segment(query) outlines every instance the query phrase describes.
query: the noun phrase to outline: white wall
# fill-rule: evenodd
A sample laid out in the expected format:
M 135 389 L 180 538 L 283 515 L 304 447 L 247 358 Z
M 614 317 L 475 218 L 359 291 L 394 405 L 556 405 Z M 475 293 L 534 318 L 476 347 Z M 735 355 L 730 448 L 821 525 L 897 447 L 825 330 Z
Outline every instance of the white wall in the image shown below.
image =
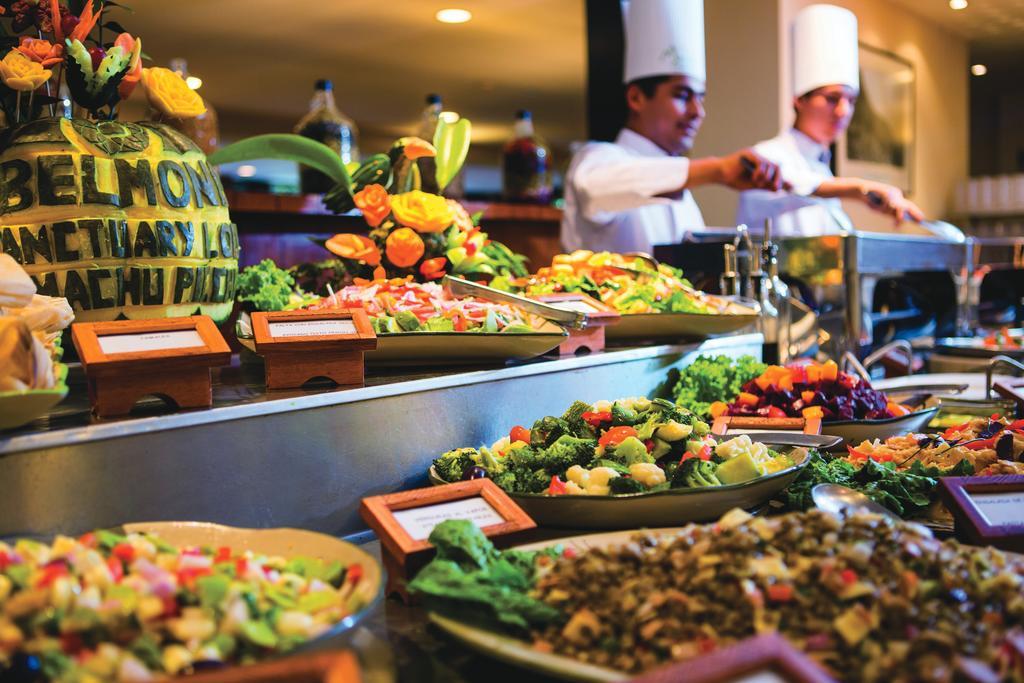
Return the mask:
M 799 10 L 815 0 L 705 0 L 708 67 L 708 115 L 694 151 L 695 155 L 725 154 L 771 136 L 792 123 L 791 68 L 791 22 Z M 951 215 L 955 183 L 968 175 L 968 48 L 965 40 L 887 0 L 828 0 L 834 4 L 846 7 L 858 15 L 860 41 L 901 56 L 914 64 L 917 81 L 915 115 L 916 146 L 914 152 L 912 197 L 930 217 L 941 218 Z M 736 194 L 718 187 L 694 192 L 709 226 L 732 225 L 735 217 Z M 855 202 L 846 206 L 858 228 L 891 229 L 891 221 Z

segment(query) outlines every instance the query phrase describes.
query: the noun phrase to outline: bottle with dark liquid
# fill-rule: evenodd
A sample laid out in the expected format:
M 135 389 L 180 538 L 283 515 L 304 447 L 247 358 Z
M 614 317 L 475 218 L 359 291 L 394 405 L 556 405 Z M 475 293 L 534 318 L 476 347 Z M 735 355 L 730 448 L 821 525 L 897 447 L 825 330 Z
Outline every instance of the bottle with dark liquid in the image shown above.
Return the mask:
M 417 136 L 429 143 L 433 143 L 434 135 L 438 125 L 440 115 L 443 110 L 441 95 L 436 94 L 428 94 L 426 100 L 426 106 L 422 114 Z M 434 157 L 423 157 L 415 160 L 419 171 L 422 191 L 437 194 L 439 190 L 435 175 L 436 171 L 436 163 Z
M 503 196 L 506 201 L 547 204 L 551 201 L 553 192 L 551 167 L 552 163 L 550 149 L 542 139 L 535 134 L 531 113 L 525 109 L 517 112 L 513 137 L 503 148 Z
M 343 163 L 358 161 L 358 130 L 354 122 L 338 110 L 334 98 L 331 80 L 320 79 L 316 82 L 314 95 L 310 104 L 310 110 L 299 122 L 294 129 L 297 134 L 323 143 L 338 153 Z M 329 177 L 317 170 L 304 166 L 300 166 L 300 184 L 301 192 L 307 194 L 321 194 L 333 189 L 334 183 Z

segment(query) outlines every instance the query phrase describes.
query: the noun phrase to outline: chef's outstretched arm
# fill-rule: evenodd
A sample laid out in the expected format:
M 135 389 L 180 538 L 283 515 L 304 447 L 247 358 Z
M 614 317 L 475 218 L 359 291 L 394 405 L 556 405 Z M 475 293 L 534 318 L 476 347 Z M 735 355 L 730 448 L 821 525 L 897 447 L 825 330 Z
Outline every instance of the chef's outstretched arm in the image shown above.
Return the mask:
M 665 203 L 677 199 L 683 190 L 706 184 L 722 184 L 738 190 L 760 188 L 774 190 L 789 186 L 783 180 L 778 166 L 749 149 L 723 157 L 709 157 L 691 160 L 683 157 L 623 158 L 607 145 L 590 150 L 570 171 L 569 178 L 580 198 L 582 211 L 590 220 L 599 220 L 612 214 L 651 204 Z M 740 160 L 745 157 L 749 160 L 745 163 Z
M 859 178 L 844 177 L 824 179 L 814 192 L 816 196 L 830 198 L 834 197 L 860 200 L 876 210 L 893 216 L 897 224 L 907 219 L 918 221 L 924 220 L 924 213 L 916 204 L 905 197 L 901 190 L 891 185 Z

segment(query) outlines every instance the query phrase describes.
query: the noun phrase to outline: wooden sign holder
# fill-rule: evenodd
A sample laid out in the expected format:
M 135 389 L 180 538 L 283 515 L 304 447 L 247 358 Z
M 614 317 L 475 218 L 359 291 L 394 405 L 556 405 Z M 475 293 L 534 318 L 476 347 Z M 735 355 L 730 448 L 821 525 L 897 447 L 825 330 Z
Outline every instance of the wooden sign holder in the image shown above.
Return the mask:
M 499 487 L 486 477 L 461 482 L 366 498 L 362 500 L 359 513 L 381 541 L 383 563 L 387 572 L 386 595 L 396 593 L 408 602 L 408 594 L 405 588 L 405 582 L 434 556 L 434 547 L 426 540 L 415 539 L 395 517 L 394 512 L 416 508 L 423 508 L 470 498 L 482 498 L 504 522 L 482 527 L 483 533 L 490 538 L 503 537 L 537 527 L 536 523 Z
M 583 312 L 587 324 L 582 328 L 568 328 L 569 337 L 558 346 L 559 355 L 565 356 L 574 355 L 579 349 L 585 349 L 591 352 L 599 351 L 605 349 L 605 327 L 618 321 L 621 316 L 616 310 L 600 301 L 582 293 L 554 293 L 533 297 L 538 301 L 551 305 L 563 304 L 569 302 L 577 302 L 586 307 Z
M 325 377 L 344 387 L 358 387 L 364 385 L 364 353 L 377 347 L 377 339 L 366 312 L 360 308 L 323 311 L 259 312 L 252 313 L 252 324 L 256 350 L 264 358 L 267 389 L 294 389 L 317 377 Z M 293 336 L 272 336 L 270 326 L 276 323 L 314 324 L 320 321 L 347 321 L 352 321 L 355 332 L 340 334 L 305 334 Z
M 1005 550 L 1019 553 L 1024 552 L 1024 515 L 1020 514 L 1024 509 L 1024 505 L 1015 505 L 1017 516 L 1012 524 L 991 524 L 972 500 L 972 494 L 1020 494 L 1024 499 L 1024 475 L 1002 475 L 981 477 L 939 477 L 939 494 L 943 503 L 953 514 L 955 525 L 955 535 L 958 540 L 974 545 L 989 545 Z
M 1024 378 L 1006 378 L 1008 379 L 997 380 L 993 382 L 992 389 L 1001 396 L 1017 403 L 1017 411 L 1019 415 L 1024 413 Z
M 205 315 L 180 318 L 77 323 L 72 324 L 72 339 L 87 377 L 89 397 L 95 414 L 100 418 L 127 415 L 137 401 L 147 395 L 154 395 L 174 403 L 179 408 L 208 408 L 212 406 L 211 368 L 228 364 L 231 357 L 230 349 L 212 320 Z M 159 341 L 146 342 L 156 334 L 194 331 L 202 341 L 202 345 L 179 348 L 159 348 Z M 105 353 L 100 340 L 106 337 L 136 337 L 125 341 L 127 346 L 150 345 L 150 349 Z
M 765 431 L 801 431 L 805 434 L 820 435 L 823 421 L 819 418 L 779 418 L 736 416 L 729 416 L 723 415 L 715 418 L 712 427 L 712 433 L 721 436 L 726 435 L 730 429 L 753 429 Z
M 681 663 L 669 665 L 631 679 L 631 683 L 675 683 L 682 680 L 688 683 L 728 683 L 741 680 L 755 680 L 759 674 L 768 676 L 765 680 L 780 680 L 786 683 L 835 683 L 834 679 L 817 664 L 778 634 L 769 634 L 749 638 L 732 645 Z
M 202 672 L 190 675 L 187 680 L 191 683 L 359 683 L 363 680 L 358 660 L 353 652 L 344 650 L 318 653 L 306 653 L 240 666 L 230 666 L 208 672 Z

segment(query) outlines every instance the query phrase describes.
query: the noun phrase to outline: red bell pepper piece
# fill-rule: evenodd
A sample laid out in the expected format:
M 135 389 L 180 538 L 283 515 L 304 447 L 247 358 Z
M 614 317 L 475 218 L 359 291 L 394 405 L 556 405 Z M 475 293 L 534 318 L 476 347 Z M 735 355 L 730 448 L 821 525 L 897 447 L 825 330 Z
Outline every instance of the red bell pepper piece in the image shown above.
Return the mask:
M 123 579 L 124 573 L 124 569 L 121 560 L 115 557 L 109 557 L 106 563 L 115 583 L 119 583 Z
M 547 492 L 548 495 L 564 495 L 567 491 L 565 483 L 556 475 L 553 475 Z
M 589 411 L 582 413 L 581 418 L 593 427 L 600 427 L 601 424 L 605 422 L 610 422 L 612 418 L 610 411 L 590 412 Z
M 135 550 L 129 543 L 117 543 L 112 549 L 112 555 L 125 563 L 130 563 L 134 560 L 135 554 Z
M 648 439 L 643 442 L 645 446 L 648 453 L 652 452 L 654 448 L 654 443 L 653 439 Z
M 699 459 L 704 460 L 710 460 L 711 454 L 711 448 L 708 444 L 704 444 L 700 450 L 696 455 Z
M 350 565 L 346 574 L 346 581 L 352 585 L 357 584 L 361 579 L 363 575 L 363 567 L 359 564 Z
M 773 584 L 767 588 L 767 595 L 768 599 L 774 602 L 787 602 L 793 599 L 794 595 L 794 590 L 792 586 L 788 584 Z
M 786 412 L 782 409 L 776 406 L 769 406 L 767 413 L 769 418 L 783 418 L 787 417 Z
M 67 565 L 62 562 L 56 562 L 43 567 L 41 571 L 41 575 L 37 580 L 35 584 L 36 588 L 44 588 L 50 586 L 57 578 L 68 575 L 68 570 Z
M 11 563 L 10 557 L 8 553 L 0 551 L 0 571 L 4 571 Z
M 79 537 L 78 542 L 84 546 L 91 548 L 95 548 L 97 545 L 97 540 L 96 536 L 94 532 L 88 532 Z
M 871 456 L 858 450 L 851 446 L 847 445 L 848 454 L 851 458 L 859 460 L 868 460 Z
M 235 562 L 235 576 L 240 577 L 244 576 L 248 569 L 248 563 L 245 557 L 238 557 Z
M 995 445 L 1001 435 L 996 435 L 994 437 L 980 441 L 967 442 L 962 445 L 969 450 L 982 450 L 995 448 Z
M 637 430 L 631 426 L 617 426 L 609 429 L 599 438 L 599 445 L 616 445 L 620 443 L 630 436 L 637 437 Z
M 857 573 L 855 570 L 847 568 L 841 571 L 840 576 L 844 584 L 848 586 L 856 583 L 859 578 Z

